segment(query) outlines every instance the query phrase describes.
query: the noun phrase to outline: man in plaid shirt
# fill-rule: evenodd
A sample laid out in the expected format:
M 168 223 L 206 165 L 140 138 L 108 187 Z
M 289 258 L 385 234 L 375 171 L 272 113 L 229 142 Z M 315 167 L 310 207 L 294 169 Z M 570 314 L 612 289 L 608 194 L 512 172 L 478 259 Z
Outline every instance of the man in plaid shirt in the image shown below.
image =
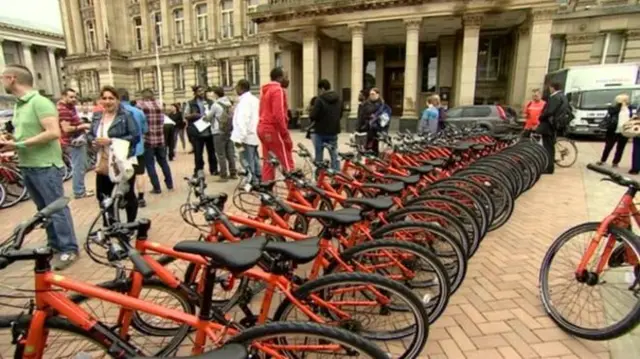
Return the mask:
M 93 196 L 93 192 L 86 190 L 85 183 L 85 176 L 87 165 L 87 144 L 86 133 L 90 126 L 89 124 L 83 122 L 79 117 L 76 109 L 77 97 L 76 91 L 70 88 L 66 88 L 61 93 L 61 97 L 57 104 L 61 133 L 60 142 L 62 147 L 65 152 L 69 153 L 71 159 L 72 181 L 72 188 L 76 199 Z
M 155 161 L 157 161 L 163 173 L 166 185 L 169 191 L 173 190 L 173 182 L 170 168 L 167 159 L 167 148 L 164 142 L 164 134 L 163 130 L 164 122 L 164 115 L 162 106 L 159 102 L 155 100 L 153 91 L 149 88 L 142 91 L 143 100 L 137 101 L 136 106 L 142 110 L 147 118 L 148 126 L 148 131 L 144 137 L 145 153 L 144 151 L 145 164 L 153 189 L 151 193 L 158 194 L 162 192 L 155 165 Z

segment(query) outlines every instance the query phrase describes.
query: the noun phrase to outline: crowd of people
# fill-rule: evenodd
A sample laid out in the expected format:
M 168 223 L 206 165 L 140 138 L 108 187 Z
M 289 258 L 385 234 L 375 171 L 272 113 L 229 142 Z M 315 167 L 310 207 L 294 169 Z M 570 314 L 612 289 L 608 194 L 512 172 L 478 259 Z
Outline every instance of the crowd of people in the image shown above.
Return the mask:
M 78 106 L 78 94 L 71 88 L 63 90 L 56 105 L 33 88 L 33 73 L 23 65 L 6 65 L 1 79 L 5 90 L 17 98 L 12 122 L 13 134 L 0 139 L 0 151 L 16 151 L 27 191 L 39 210 L 64 195 L 62 151 L 67 152 L 71 160 L 73 194 L 76 200 L 95 196 L 99 202 L 111 196 L 119 180 L 113 177 L 111 161 L 124 143 L 126 150 L 126 161 L 132 172 L 119 181 L 128 181 L 128 190 L 124 199 L 127 222 L 135 221 L 139 208 L 145 206 L 146 174 L 151 186 L 151 195 L 174 190 L 174 184 L 169 163 L 176 157 L 176 148 L 180 142 L 184 154 L 189 142 L 194 160 L 194 173 L 204 169 L 206 154 L 209 173 L 224 182 L 237 177 L 237 150 L 255 179 L 266 181 L 275 179 L 275 169 L 268 160 L 270 152 L 277 157 L 284 171 L 294 169 L 293 144 L 288 128 L 291 115 L 287 105 L 288 77 L 281 67 L 274 68 L 270 73 L 270 82 L 261 86 L 259 99 L 253 95 L 249 81 L 241 80 L 235 85 L 236 100 L 232 101 L 221 87 L 194 86 L 192 99 L 181 105 L 176 103 L 163 106 L 151 89 L 143 89 L 141 99 L 133 100 L 127 90 L 106 86 L 101 89 L 98 101 L 93 105 L 85 101 Z M 308 134 L 314 146 L 316 161 L 322 161 L 325 149 L 329 150 L 331 167 L 338 170 L 337 143 L 343 107 L 338 94 L 324 78 L 318 84 L 318 96 L 311 101 L 308 111 L 311 124 Z M 525 131 L 536 131 L 542 138 L 542 145 L 553 155 L 557 126 L 569 113 L 568 101 L 557 84 L 550 84 L 550 97 L 544 102 L 538 89 L 533 91 L 531 100 L 523 109 L 526 118 Z M 361 90 L 357 112 L 356 137 L 365 150 L 377 154 L 379 133 L 389 131 L 391 108 L 386 104 L 377 88 Z M 68 208 L 53 215 L 47 234 L 49 244 L 57 253 L 53 264 L 56 269 L 65 269 L 77 259 L 78 249 L 71 213 Z M 618 165 L 627 141 L 622 129 L 631 116 L 628 96 L 621 94 L 606 119 L 607 136 L 601 162 L 605 162 L 615 146 L 614 167 Z M 445 115 L 438 95 L 430 96 L 419 120 L 418 133 L 434 133 L 442 128 Z M 89 151 L 95 151 L 95 189 L 89 189 L 85 182 Z M 640 146 L 635 137 L 632 173 L 640 172 Z M 105 226 L 114 221 L 114 210 L 104 217 Z M 161 185 L 156 165 L 160 168 L 164 181 Z M 554 173 L 553 160 L 546 173 Z M 258 150 L 259 146 L 262 150 L 262 164 Z

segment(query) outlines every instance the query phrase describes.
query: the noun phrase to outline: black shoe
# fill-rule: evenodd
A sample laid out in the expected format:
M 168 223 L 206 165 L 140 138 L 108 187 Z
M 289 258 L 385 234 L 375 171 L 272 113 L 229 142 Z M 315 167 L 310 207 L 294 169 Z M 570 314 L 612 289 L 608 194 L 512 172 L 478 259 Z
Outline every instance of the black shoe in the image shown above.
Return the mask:
M 214 176 L 216 176 L 220 175 L 220 172 L 219 171 L 216 171 L 209 173 Z
M 638 175 L 640 172 L 640 171 L 631 169 L 631 170 L 628 171 L 629 174 L 634 175 Z
M 150 191 L 150 193 L 155 194 L 160 194 L 163 192 L 159 189 L 154 189 Z
M 145 208 L 146 206 L 146 200 L 143 198 L 139 198 L 138 201 L 138 207 L 141 208 Z
M 234 180 L 238 179 L 237 175 L 235 173 L 230 175 L 230 179 Z
M 613 165 L 612 163 L 612 168 L 617 168 L 620 166 L 616 163 L 614 163 Z

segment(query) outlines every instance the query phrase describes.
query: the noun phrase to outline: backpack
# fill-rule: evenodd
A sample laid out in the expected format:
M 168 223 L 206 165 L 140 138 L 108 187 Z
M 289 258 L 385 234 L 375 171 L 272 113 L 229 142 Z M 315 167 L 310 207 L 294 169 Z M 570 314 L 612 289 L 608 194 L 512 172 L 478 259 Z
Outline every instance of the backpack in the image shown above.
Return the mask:
M 218 119 L 219 129 L 221 133 L 231 133 L 233 129 L 233 122 L 232 105 L 228 105 L 218 102 L 218 105 L 222 107 L 223 111 Z
M 558 112 L 558 115 L 552 118 L 553 122 L 553 126 L 555 127 L 556 131 L 562 133 L 565 131 L 569 124 L 574 118 L 573 111 L 572 113 L 571 107 L 568 102 L 565 98 Z

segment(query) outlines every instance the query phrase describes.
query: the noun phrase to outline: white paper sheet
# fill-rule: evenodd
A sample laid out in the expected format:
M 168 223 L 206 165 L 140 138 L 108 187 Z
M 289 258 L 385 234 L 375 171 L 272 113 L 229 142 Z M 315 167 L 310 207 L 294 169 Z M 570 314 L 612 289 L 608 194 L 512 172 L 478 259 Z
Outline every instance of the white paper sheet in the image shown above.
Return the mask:
M 202 132 L 211 126 L 211 123 L 204 120 L 204 117 L 201 118 L 193 123 L 196 128 L 199 132 Z

